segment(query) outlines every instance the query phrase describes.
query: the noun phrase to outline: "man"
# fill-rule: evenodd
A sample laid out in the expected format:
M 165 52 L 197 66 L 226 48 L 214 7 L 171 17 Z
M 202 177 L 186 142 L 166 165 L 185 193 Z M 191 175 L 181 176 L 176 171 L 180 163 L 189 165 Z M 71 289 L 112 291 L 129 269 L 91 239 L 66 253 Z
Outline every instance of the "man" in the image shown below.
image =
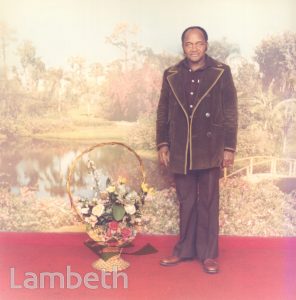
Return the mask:
M 163 82 L 157 112 L 157 143 L 159 162 L 170 168 L 174 175 L 177 195 L 180 203 L 180 235 L 179 240 L 174 249 L 173 256 L 162 259 L 160 264 L 164 266 L 175 265 L 185 260 L 197 258 L 202 264 L 205 272 L 214 274 L 220 270 L 217 262 L 219 225 L 218 221 L 219 205 L 219 187 L 220 167 L 229 167 L 233 164 L 236 147 L 237 123 L 237 97 L 230 69 L 227 65 L 220 63 L 207 55 L 208 41 L 207 31 L 198 26 L 186 28 L 182 35 L 182 43 L 185 59 L 164 71 Z

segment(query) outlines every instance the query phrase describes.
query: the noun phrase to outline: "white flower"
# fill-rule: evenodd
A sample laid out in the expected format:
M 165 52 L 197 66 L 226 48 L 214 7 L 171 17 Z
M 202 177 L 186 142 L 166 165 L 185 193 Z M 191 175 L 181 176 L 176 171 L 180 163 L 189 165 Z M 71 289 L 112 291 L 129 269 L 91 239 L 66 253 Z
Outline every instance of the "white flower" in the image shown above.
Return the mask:
M 91 222 L 97 222 L 97 217 L 95 215 L 91 215 L 89 218 Z
M 133 205 L 125 205 L 124 207 L 126 212 L 130 215 L 133 215 L 136 211 L 136 207 Z
M 89 208 L 87 207 L 83 207 L 85 208 L 81 208 L 81 210 L 80 210 L 82 214 L 88 214 L 89 212 Z
M 119 185 L 117 188 L 117 192 L 120 198 L 121 196 L 121 198 L 127 193 L 125 185 Z
M 126 205 L 131 205 L 139 201 L 140 199 L 139 194 L 138 196 L 137 192 L 133 191 L 129 193 L 128 193 L 125 198 L 125 201 L 124 201 Z
M 87 217 L 86 216 L 85 221 L 93 227 L 94 227 L 97 222 L 97 217 L 93 215 L 89 216 L 91 217 Z
M 104 210 L 104 205 L 100 204 L 99 204 L 95 206 L 94 206 L 92 210 L 92 214 L 98 217 L 99 217 L 103 214 Z

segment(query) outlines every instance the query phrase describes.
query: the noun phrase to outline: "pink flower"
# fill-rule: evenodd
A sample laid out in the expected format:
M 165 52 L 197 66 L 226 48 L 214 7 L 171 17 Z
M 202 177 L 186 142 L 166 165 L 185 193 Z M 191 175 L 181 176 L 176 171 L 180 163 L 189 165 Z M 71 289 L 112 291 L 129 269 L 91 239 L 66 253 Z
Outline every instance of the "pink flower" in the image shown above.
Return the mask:
M 114 221 L 113 221 L 108 224 L 108 225 L 110 229 L 116 231 L 118 228 L 118 222 Z
M 127 238 L 131 236 L 132 232 L 129 228 L 123 228 L 121 231 L 122 236 L 125 238 Z

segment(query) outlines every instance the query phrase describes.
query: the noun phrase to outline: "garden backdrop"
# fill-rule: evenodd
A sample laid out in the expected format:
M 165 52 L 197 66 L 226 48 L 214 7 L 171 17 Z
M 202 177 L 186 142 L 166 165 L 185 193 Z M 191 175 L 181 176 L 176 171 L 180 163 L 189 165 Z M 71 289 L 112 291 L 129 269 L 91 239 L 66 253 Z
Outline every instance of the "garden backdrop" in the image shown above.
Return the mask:
M 0 0 L 0 217 L 0 231 L 79 231 L 84 230 L 72 211 L 66 191 L 67 170 L 75 157 L 89 146 L 108 141 L 122 142 L 133 148 L 142 158 L 149 185 L 157 190 L 147 198 L 143 214 L 143 232 L 157 234 L 178 234 L 178 204 L 171 175 L 158 165 L 155 146 L 155 114 L 164 70 L 182 59 L 180 35 L 189 25 L 202 25 L 209 33 L 209 55 L 231 66 L 238 94 L 239 112 L 238 148 L 235 167 L 221 173 L 220 233 L 227 235 L 296 236 L 296 25 L 294 21 L 295 0 L 273 1 L 213 1 L 159 1 L 113 0 L 109 1 L 93 0 L 81 1 L 56 0 L 34 1 Z M 95 149 L 92 155 L 103 178 L 124 176 L 132 186 L 139 178 L 139 166 L 134 156 L 117 146 L 108 146 Z M 85 192 L 90 180 L 82 161 L 75 173 L 72 185 L 79 192 Z

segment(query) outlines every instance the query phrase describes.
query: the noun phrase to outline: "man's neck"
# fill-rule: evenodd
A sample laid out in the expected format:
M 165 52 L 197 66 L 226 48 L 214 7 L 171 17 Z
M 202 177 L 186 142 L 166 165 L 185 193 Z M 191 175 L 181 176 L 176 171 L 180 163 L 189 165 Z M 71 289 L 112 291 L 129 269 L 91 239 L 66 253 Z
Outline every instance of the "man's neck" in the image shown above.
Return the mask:
M 201 69 L 205 66 L 206 62 L 205 56 L 203 59 L 197 62 L 188 61 L 189 67 L 194 71 L 199 70 L 197 69 Z

